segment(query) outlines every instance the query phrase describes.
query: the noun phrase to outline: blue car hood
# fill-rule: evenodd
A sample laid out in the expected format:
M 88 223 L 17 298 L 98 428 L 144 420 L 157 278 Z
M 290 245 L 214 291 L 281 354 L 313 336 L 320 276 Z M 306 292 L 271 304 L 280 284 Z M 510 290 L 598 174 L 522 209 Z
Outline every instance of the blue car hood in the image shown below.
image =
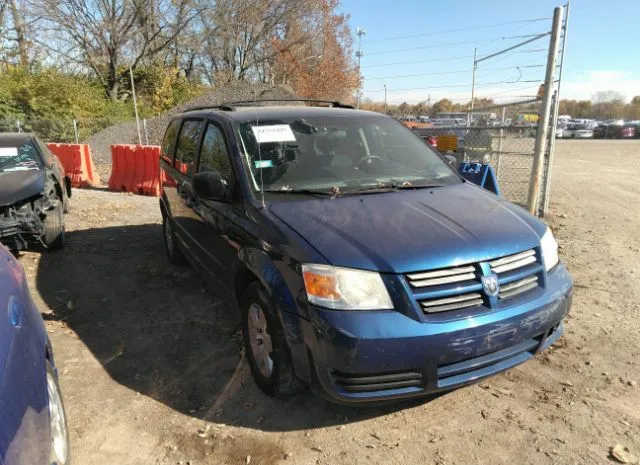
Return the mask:
M 436 188 L 355 196 L 344 196 L 331 199 L 315 199 L 269 203 L 269 210 L 299 234 L 333 265 L 338 266 L 394 273 L 401 273 L 452 266 L 481 261 L 537 247 L 546 226 L 527 212 L 503 199 L 467 183 Z

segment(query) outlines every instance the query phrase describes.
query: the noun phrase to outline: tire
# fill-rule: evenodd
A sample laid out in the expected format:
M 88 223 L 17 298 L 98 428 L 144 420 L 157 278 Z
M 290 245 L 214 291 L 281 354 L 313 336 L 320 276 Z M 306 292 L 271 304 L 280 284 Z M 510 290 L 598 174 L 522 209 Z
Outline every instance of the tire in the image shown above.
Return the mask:
M 182 266 L 186 263 L 186 259 L 178 247 L 178 245 L 174 230 L 171 221 L 167 215 L 163 215 L 163 235 L 166 255 L 171 263 L 178 266 Z
M 59 250 L 64 247 L 65 237 L 65 229 L 62 203 L 61 202 L 53 209 L 48 211 L 44 219 L 44 242 L 48 250 Z
M 289 349 L 286 342 L 283 329 L 277 312 L 268 295 L 258 282 L 253 282 L 244 291 L 241 306 L 243 340 L 246 354 L 254 380 L 260 389 L 266 394 L 273 397 L 284 398 L 301 392 L 306 385 L 295 375 Z
M 57 465 L 70 465 L 70 446 L 68 429 L 65 411 L 56 373 L 49 360 L 45 360 L 47 393 L 50 424 L 51 440 L 51 454 L 50 463 Z

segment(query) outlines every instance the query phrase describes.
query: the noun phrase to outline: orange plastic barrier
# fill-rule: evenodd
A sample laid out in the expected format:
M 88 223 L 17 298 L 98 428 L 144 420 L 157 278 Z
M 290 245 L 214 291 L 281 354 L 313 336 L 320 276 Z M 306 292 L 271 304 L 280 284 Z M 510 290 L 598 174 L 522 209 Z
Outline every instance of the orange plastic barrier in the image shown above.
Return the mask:
M 65 173 L 70 179 L 72 187 L 92 187 L 100 184 L 100 179 L 95 169 L 93 162 L 89 145 L 85 144 L 69 144 L 47 143 L 47 147 L 60 161 L 63 166 Z
M 160 157 L 160 146 L 128 145 L 111 145 L 112 159 L 112 169 L 111 176 L 109 180 L 109 189 L 116 191 L 130 192 L 142 195 L 159 196 L 161 192 Z

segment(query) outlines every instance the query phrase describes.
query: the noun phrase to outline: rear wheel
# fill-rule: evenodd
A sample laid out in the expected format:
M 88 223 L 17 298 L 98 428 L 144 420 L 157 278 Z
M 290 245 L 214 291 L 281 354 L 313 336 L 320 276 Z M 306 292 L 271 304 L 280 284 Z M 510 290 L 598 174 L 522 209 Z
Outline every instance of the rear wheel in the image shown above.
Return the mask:
M 260 389 L 268 395 L 276 397 L 286 397 L 301 391 L 304 387 L 304 383 L 295 376 L 290 353 L 285 338 L 283 329 L 276 311 L 268 295 L 258 282 L 253 282 L 245 290 L 241 308 L 244 347 L 253 377 Z
M 58 250 L 64 248 L 65 235 L 65 231 L 63 211 L 63 207 L 61 202 L 59 202 L 54 209 L 48 211 L 44 219 L 44 242 L 49 250 Z
M 48 360 L 46 360 L 46 376 L 48 399 L 48 404 L 50 424 L 51 444 L 50 463 L 57 465 L 67 465 L 70 463 L 69 456 L 70 445 L 66 417 L 63 402 L 58 383 L 57 377 L 52 366 Z
M 183 254 L 178 247 L 177 241 L 171 220 L 167 215 L 163 215 L 163 234 L 166 254 L 170 262 L 175 265 L 184 265 L 186 261 Z

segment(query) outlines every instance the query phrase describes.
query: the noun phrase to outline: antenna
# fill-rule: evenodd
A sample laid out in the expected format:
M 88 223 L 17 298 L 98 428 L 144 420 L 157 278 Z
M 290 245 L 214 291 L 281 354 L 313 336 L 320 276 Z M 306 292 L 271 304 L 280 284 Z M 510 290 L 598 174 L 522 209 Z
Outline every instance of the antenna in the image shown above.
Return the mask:
M 260 176 L 260 190 L 262 207 L 265 207 L 264 189 L 263 176 L 263 172 L 261 154 L 261 145 L 258 137 L 256 137 L 257 146 L 258 154 L 258 158 L 260 162 L 260 171 L 259 169 Z M 258 109 L 257 106 L 255 110 L 256 116 L 256 127 L 260 126 L 259 125 L 259 118 Z M 254 100 L 257 100 L 257 95 L 256 90 L 255 83 L 253 83 L 253 88 Z

